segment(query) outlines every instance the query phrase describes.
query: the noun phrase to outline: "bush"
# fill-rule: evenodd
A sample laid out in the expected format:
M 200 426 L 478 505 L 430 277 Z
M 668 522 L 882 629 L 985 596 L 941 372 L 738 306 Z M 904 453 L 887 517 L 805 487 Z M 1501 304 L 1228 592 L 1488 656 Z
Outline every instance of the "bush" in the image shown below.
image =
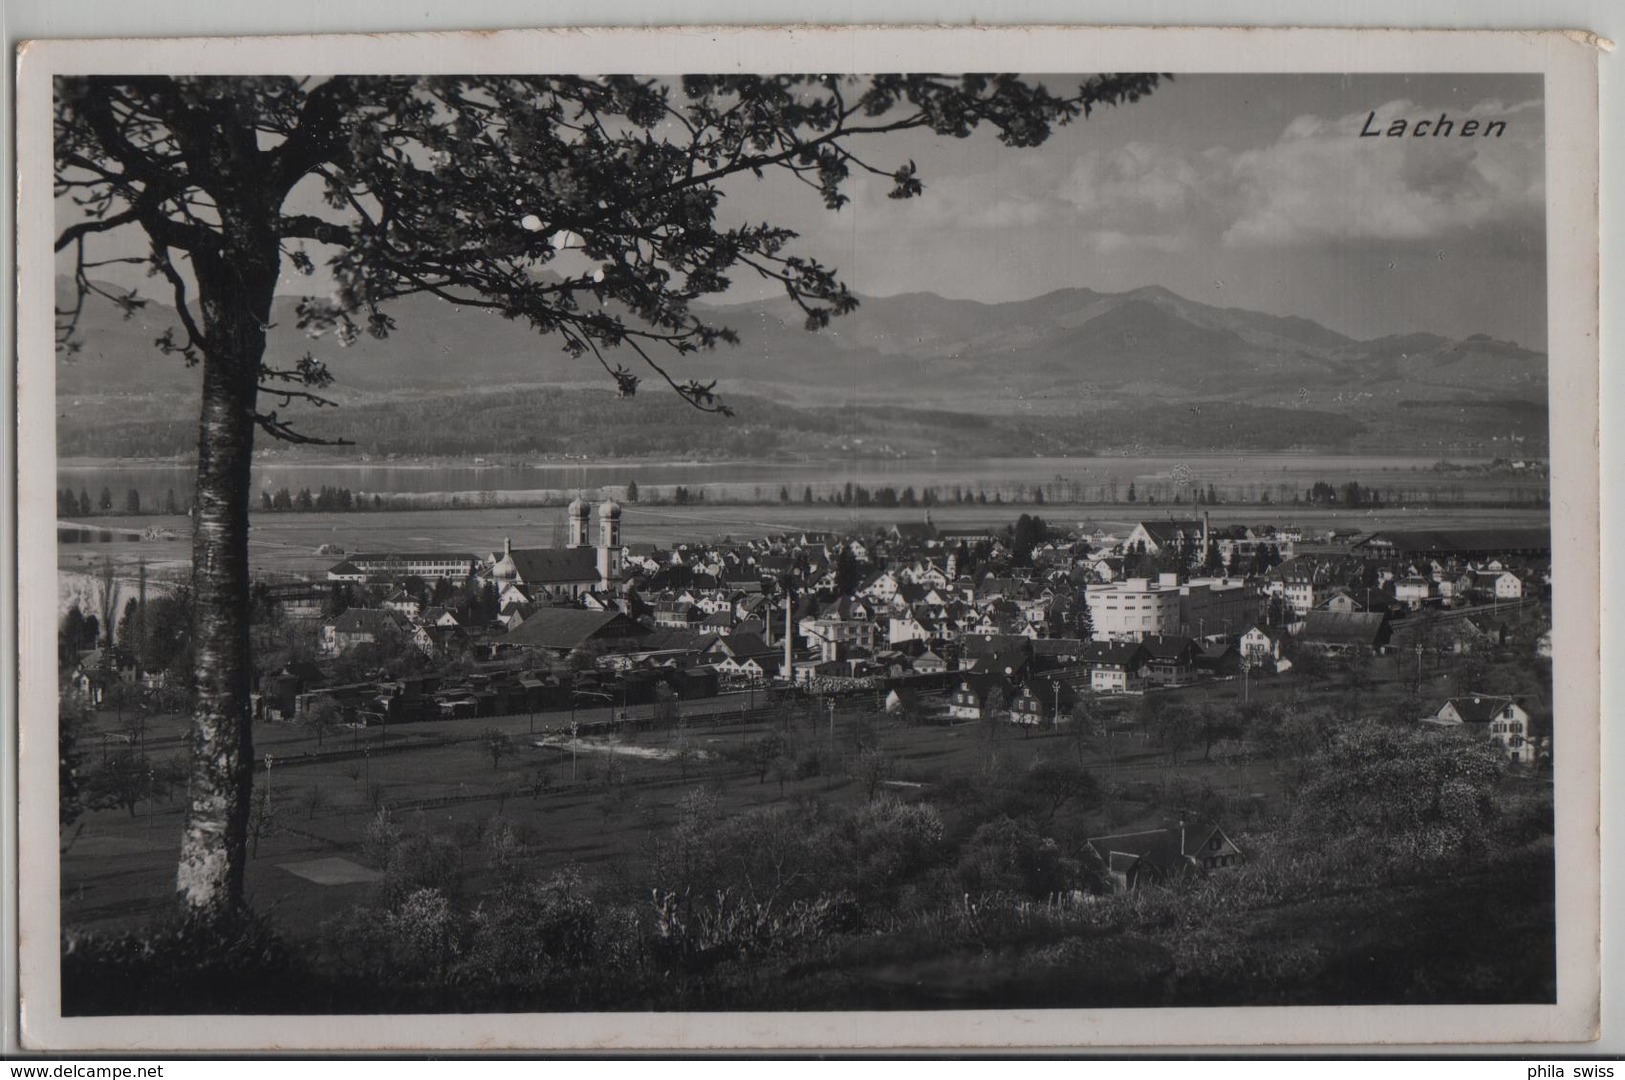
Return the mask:
M 968 895 L 1011 894 L 1037 899 L 1068 893 L 1085 885 L 1081 864 L 1064 853 L 1053 839 L 1042 835 L 1027 821 L 1004 818 L 978 826 L 963 848 L 955 871 L 960 885 Z
M 312 996 L 312 976 L 302 956 L 281 939 L 264 919 L 246 913 L 217 923 L 180 920 L 114 935 L 68 933 L 64 938 L 61 970 L 63 1016 L 136 1014 L 324 1012 L 323 1003 Z

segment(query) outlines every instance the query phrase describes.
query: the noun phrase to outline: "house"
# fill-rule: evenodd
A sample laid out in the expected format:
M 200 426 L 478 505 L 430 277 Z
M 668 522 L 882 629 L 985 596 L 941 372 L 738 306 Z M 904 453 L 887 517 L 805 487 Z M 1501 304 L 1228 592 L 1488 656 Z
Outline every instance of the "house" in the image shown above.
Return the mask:
M 1530 716 L 1513 698 L 1487 695 L 1473 695 L 1448 700 L 1433 717 L 1427 718 L 1427 722 L 1446 727 L 1467 727 L 1471 730 L 1481 730 L 1515 762 L 1526 764 L 1535 761 L 1537 753 L 1537 741 L 1532 736 Z
M 1366 607 L 1345 588 L 1334 586 L 1316 606 L 1323 610 L 1344 614 L 1365 611 Z
M 893 524 L 888 532 L 892 539 L 909 541 L 921 546 L 935 544 L 939 538 L 938 532 L 931 520 L 929 511 L 922 522 L 909 522 Z
M 934 622 L 929 616 L 909 614 L 889 618 L 888 644 L 897 644 L 912 640 L 927 641 L 940 637 L 939 631 Z
M 1238 647 L 1234 642 L 1225 640 L 1216 642 L 1202 646 L 1196 661 L 1197 672 L 1216 677 L 1233 677 L 1240 669 L 1241 660 Z
M 1136 524 L 1122 544 L 1123 553 L 1141 552 L 1155 556 L 1168 548 L 1177 551 L 1206 550 L 1210 533 L 1207 522 L 1202 520 L 1167 521 L 1143 521 Z
M 452 628 L 460 625 L 455 615 L 445 607 L 431 607 L 422 614 L 422 621 L 425 626 L 435 628 Z
M 1090 838 L 1085 845 L 1102 863 L 1116 889 L 1121 892 L 1131 892 L 1145 885 L 1168 881 L 1188 873 L 1201 873 L 1241 863 L 1245 859 L 1240 850 L 1219 827 L 1182 822 L 1162 828 Z
M 1279 642 L 1258 626 L 1254 626 L 1240 637 L 1238 645 L 1241 662 L 1248 667 L 1256 667 L 1270 664 L 1279 659 L 1280 651 Z
M 1144 670 L 1146 681 L 1153 686 L 1181 686 L 1194 682 L 1197 676 L 1197 662 L 1202 650 L 1192 638 L 1175 635 L 1159 635 L 1144 639 L 1141 643 L 1147 658 Z
M 951 720 L 965 720 L 976 721 L 984 718 L 989 696 L 996 691 L 1008 702 L 1010 686 L 1000 675 L 967 675 L 960 679 L 950 696 L 948 714 Z
M 721 676 L 760 682 L 779 667 L 779 652 L 767 644 L 756 634 L 738 632 L 717 638 L 708 655 L 716 659 L 716 668 Z
M 1031 650 L 1035 659 L 1044 658 L 1052 663 L 1065 664 L 1075 664 L 1081 661 L 1087 648 L 1088 642 L 1078 638 L 1037 638 L 1032 641 Z
M 1053 724 L 1069 714 L 1078 697 L 1077 692 L 1068 680 L 1059 678 L 1032 678 L 1009 702 L 1009 718 L 1013 723 L 1030 726 L 1041 727 Z
M 1472 576 L 1472 591 L 1477 597 L 1494 601 L 1511 601 L 1522 600 L 1524 593 L 1524 583 L 1516 574 L 1506 570 L 1498 571 L 1477 571 Z
M 1296 615 L 1301 616 L 1314 609 L 1317 601 L 1327 583 L 1328 576 L 1324 568 L 1307 558 L 1298 558 L 1272 568 L 1266 576 L 1269 594 L 1280 596 Z
M 1413 609 L 1420 608 L 1437 595 L 1432 580 L 1418 576 L 1408 576 L 1394 582 L 1394 594 L 1395 600 Z
M 330 568 L 326 574 L 327 580 L 331 582 L 343 582 L 355 584 L 364 584 L 367 580 L 367 574 L 350 560 L 345 560 Z
M 407 626 L 406 620 L 396 612 L 383 610 L 350 608 L 334 619 L 322 625 L 318 640 L 320 652 L 327 656 L 337 656 L 359 645 L 376 643 L 391 637 L 404 638 Z
M 397 589 L 383 600 L 383 607 L 387 610 L 393 611 L 403 615 L 410 619 L 417 617 L 422 609 L 422 602 L 402 589 Z
M 929 648 L 914 657 L 912 664 L 913 671 L 918 674 L 938 674 L 948 671 L 947 663 L 942 656 Z
M 1118 642 L 1090 641 L 1079 658 L 1090 672 L 1090 687 L 1097 692 L 1110 693 L 1141 692 L 1145 683 L 1144 669 L 1149 656 L 1141 642 Z

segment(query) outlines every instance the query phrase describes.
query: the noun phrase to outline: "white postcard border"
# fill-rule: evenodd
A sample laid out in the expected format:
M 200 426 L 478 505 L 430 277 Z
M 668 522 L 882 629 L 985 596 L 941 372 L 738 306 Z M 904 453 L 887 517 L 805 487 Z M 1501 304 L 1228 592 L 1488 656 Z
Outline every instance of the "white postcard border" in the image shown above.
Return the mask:
M 18 187 L 18 527 L 20 966 L 23 1046 L 63 1050 L 644 1048 L 727 1049 L 1411 1044 L 1585 1040 L 1595 1036 L 1599 1002 L 1599 609 L 1597 121 L 1595 43 L 1582 34 L 1509 32 L 1022 28 L 678 28 L 664 30 L 508 31 L 498 33 L 30 43 L 20 58 L 17 101 Z M 1539 72 L 1545 75 L 1551 463 L 1556 656 L 1554 740 L 1558 786 L 1558 1004 L 1551 1006 L 1421 1006 L 763 1014 L 647 1013 L 409 1017 L 214 1017 L 62 1018 L 59 1009 L 58 865 L 53 727 L 55 706 L 54 339 L 46 297 L 53 291 L 50 104 L 52 75 L 119 72 L 244 74 L 289 71 L 324 73 L 576 70 L 666 74 L 688 70 L 955 70 L 1243 72 Z

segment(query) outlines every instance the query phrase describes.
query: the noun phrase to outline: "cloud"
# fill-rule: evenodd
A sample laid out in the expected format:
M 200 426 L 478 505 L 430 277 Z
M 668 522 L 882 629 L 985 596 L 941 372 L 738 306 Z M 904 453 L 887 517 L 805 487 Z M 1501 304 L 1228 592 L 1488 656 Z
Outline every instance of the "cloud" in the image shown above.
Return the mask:
M 1468 109 L 1444 109 L 1397 99 L 1375 109 L 1380 127 L 1395 118 L 1434 120 L 1445 111 L 1454 119 L 1507 120 L 1507 134 L 1500 138 L 1359 138 L 1368 111 L 1339 116 L 1299 115 L 1262 146 L 1191 148 L 1148 140 L 1061 154 L 1012 155 L 977 173 L 928 176 L 926 197 L 901 204 L 886 199 L 884 182 L 858 184 L 854 208 L 865 226 L 880 230 L 1064 230 L 1073 244 L 1102 253 L 1138 248 L 1161 252 L 1214 247 L 1286 247 L 1358 242 L 1427 242 L 1469 238 L 1477 246 L 1495 244 L 1497 234 L 1537 232 L 1543 205 L 1543 121 L 1540 101 L 1505 103 L 1488 99 Z
M 1299 117 L 1271 145 L 1224 156 L 1217 186 L 1231 185 L 1240 209 L 1221 237 L 1226 245 L 1287 245 L 1339 240 L 1428 241 L 1514 224 L 1540 212 L 1543 203 L 1541 122 L 1537 102 L 1508 106 L 1491 100 L 1467 110 L 1442 110 L 1400 99 L 1366 112 L 1335 118 Z M 1460 126 L 1462 119 L 1507 120 L 1507 134 L 1500 138 L 1360 138 L 1359 133 L 1373 111 L 1377 130 L 1396 119 L 1435 120 L 1446 113 Z

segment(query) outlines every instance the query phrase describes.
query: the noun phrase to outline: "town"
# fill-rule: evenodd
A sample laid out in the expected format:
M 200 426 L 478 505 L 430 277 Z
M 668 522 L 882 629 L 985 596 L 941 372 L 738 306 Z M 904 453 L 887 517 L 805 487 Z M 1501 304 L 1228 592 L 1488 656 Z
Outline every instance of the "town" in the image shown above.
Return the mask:
M 350 893 L 400 872 L 373 836 L 406 814 L 445 809 L 464 845 L 501 822 L 533 860 L 621 875 L 684 827 L 698 793 L 725 800 L 744 823 L 818 802 L 924 811 L 962 786 L 1003 791 L 995 819 L 965 822 L 973 840 L 1019 808 L 1026 844 L 1062 844 L 1064 872 L 970 879 L 1039 898 L 1132 896 L 1241 872 L 1272 845 L 1271 822 L 1294 819 L 1338 732 L 1374 724 L 1453 769 L 1484 761 L 1513 789 L 1486 820 L 1530 815 L 1521 783 L 1550 784 L 1550 540 L 1546 529 L 1514 527 L 1312 532 L 1285 522 L 1216 526 L 1209 516 L 1146 518 L 1114 533 L 1023 514 L 1004 526 L 939 527 L 929 513 L 858 532 L 812 531 L 655 546 L 625 534 L 623 506 L 608 496 L 565 507 L 559 547 L 503 536 L 486 551 L 339 551 L 321 576 L 262 575 L 253 588 L 258 679 L 253 697 L 260 792 L 250 828 L 255 854 L 286 849 L 274 892 L 314 883 L 326 895 Z M 71 609 L 61 630 L 64 715 L 76 717 L 86 804 L 130 828 L 155 829 L 187 781 L 175 757 L 184 735 L 161 717 L 184 701 L 185 643 L 168 598 L 156 590 L 128 600 L 112 644 L 98 638 L 97 616 Z M 63 882 L 72 907 L 98 869 L 71 858 Z

